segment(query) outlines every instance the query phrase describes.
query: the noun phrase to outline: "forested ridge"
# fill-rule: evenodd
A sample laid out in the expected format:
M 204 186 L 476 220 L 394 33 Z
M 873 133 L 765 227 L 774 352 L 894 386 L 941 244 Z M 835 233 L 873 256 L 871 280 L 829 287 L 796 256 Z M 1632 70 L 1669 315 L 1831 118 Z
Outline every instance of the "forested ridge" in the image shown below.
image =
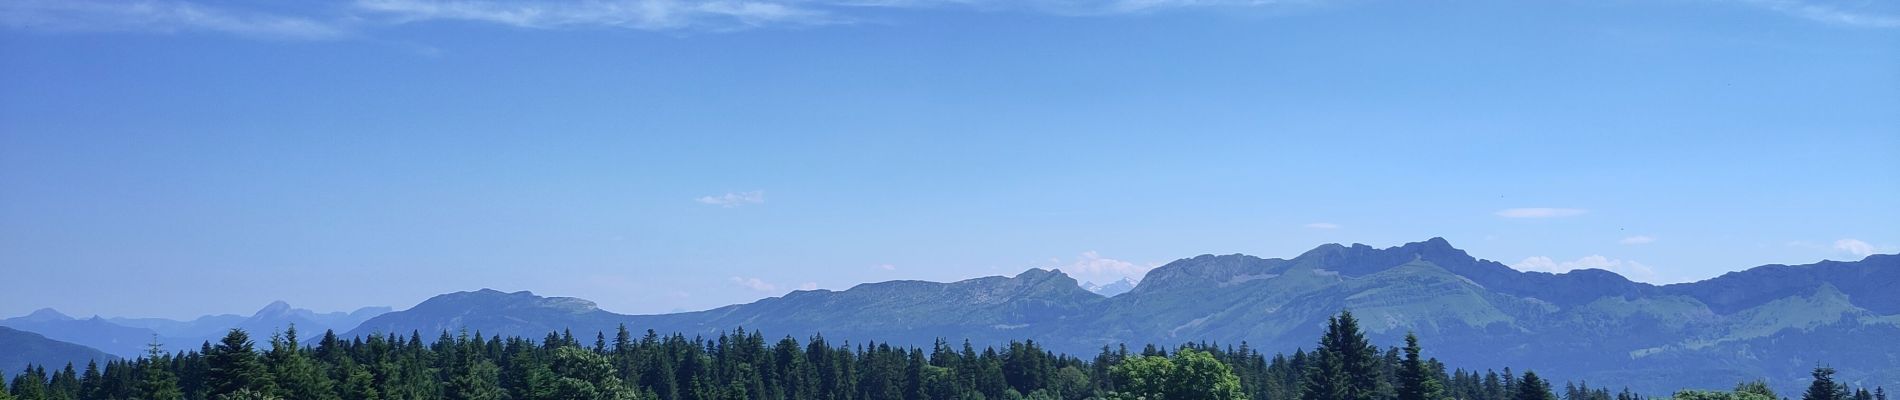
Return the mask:
M 1567 382 L 1560 397 L 1550 381 L 1532 371 L 1448 369 L 1434 358 L 1425 357 L 1416 337 L 1407 336 L 1405 347 L 1380 348 L 1370 343 L 1349 311 L 1332 318 L 1314 350 L 1267 356 L 1246 345 L 1191 343 L 1168 349 L 1150 345 L 1138 350 L 1105 347 L 1089 360 L 1056 353 L 1028 340 L 979 350 L 969 342 L 955 344 L 940 340 L 929 349 L 874 343 L 834 343 L 818 335 L 803 342 L 788 336 L 769 342 L 762 332 L 739 329 L 708 338 L 662 335 L 650 330 L 638 337 L 623 326 L 610 337 L 603 331 L 587 341 L 568 332 L 550 333 L 541 340 L 447 331 L 428 343 L 419 332 L 343 338 L 328 330 L 314 345 L 301 345 L 295 328 L 268 337 L 261 348 L 244 330 L 234 329 L 216 343 L 204 343 L 199 350 L 166 354 L 154 343 L 146 357 L 54 369 L 34 365 L 10 379 L 0 400 L 141 399 L 153 400 L 204 399 L 509 399 L 513 400 L 576 399 L 752 400 L 771 399 L 1015 399 L 1508 400 L 1646 400 L 1641 394 Z M 1887 400 L 1883 388 L 1852 390 L 1831 380 L 1832 369 L 1815 368 L 1815 381 L 1802 400 Z M 1739 384 L 1734 391 L 1682 391 L 1673 397 L 1686 400 L 1774 400 L 1779 398 L 1761 382 Z

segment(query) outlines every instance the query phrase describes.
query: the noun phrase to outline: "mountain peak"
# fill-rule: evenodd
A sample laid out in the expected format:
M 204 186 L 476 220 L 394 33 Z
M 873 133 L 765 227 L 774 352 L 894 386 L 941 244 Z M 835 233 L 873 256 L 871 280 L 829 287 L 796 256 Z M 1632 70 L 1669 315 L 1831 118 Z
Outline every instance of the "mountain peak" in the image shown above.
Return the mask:
M 277 315 L 281 315 L 292 311 L 293 309 L 288 303 L 282 300 L 278 300 L 270 303 L 252 315 L 255 317 L 260 317 Z
M 1091 282 L 1083 286 L 1084 289 L 1106 297 L 1112 297 L 1130 291 L 1138 284 L 1129 277 L 1124 277 L 1116 281 L 1104 285 Z
M 29 314 L 21 318 L 28 321 L 42 322 L 45 321 L 67 321 L 75 319 L 54 309 L 49 307 L 36 310 Z

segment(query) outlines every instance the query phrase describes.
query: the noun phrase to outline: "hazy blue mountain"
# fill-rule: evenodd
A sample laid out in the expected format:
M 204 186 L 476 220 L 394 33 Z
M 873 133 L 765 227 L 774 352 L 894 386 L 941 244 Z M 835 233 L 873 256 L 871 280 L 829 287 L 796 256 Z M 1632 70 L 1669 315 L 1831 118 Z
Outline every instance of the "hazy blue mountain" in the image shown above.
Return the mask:
M 0 326 L 0 375 L 13 376 L 29 364 L 46 366 L 50 369 L 60 368 L 69 363 L 82 369 L 88 361 L 97 361 L 102 364 L 117 358 L 99 350 L 76 344 L 51 339 L 39 334 Z
M 539 338 L 549 332 L 572 329 L 578 332 L 595 332 L 615 326 L 624 316 L 600 310 L 592 301 L 565 297 L 542 297 L 526 291 L 507 293 L 488 289 L 453 293 L 436 296 L 406 310 L 378 315 L 341 334 L 346 337 L 393 333 L 405 336 L 414 332 L 422 332 L 427 339 L 434 339 L 438 333 L 445 331 L 454 332 L 466 328 L 488 335 L 500 334 Z M 319 338 L 318 331 L 313 331 L 307 338 Z
M 202 340 L 191 339 L 213 339 L 223 336 L 228 329 L 235 327 L 263 334 L 284 330 L 293 324 L 305 335 L 331 329 L 341 332 L 353 329 L 370 318 L 390 311 L 391 307 L 364 307 L 352 312 L 319 313 L 306 309 L 294 308 L 284 301 L 275 301 L 248 317 L 232 314 L 207 315 L 188 321 L 159 318 L 107 318 L 109 322 L 125 326 L 149 329 L 164 337 L 189 341 L 194 345 Z
M 1131 279 L 1124 277 L 1124 278 L 1105 285 L 1099 285 L 1091 282 L 1083 285 L 1084 289 L 1102 296 L 1111 297 L 1130 291 L 1138 284 Z
M 24 316 L 0 320 L 0 326 L 38 334 L 54 340 L 82 345 L 104 351 L 111 354 L 129 357 L 144 354 L 147 345 L 154 340 L 156 333 L 149 329 L 122 326 L 98 317 L 79 319 L 71 317 L 46 307 Z
M 202 343 L 219 340 L 230 328 L 242 328 L 263 338 L 274 332 L 281 332 L 294 323 L 305 336 L 313 336 L 327 329 L 342 331 L 352 329 L 363 321 L 389 311 L 389 307 L 366 307 L 353 312 L 318 313 L 305 309 L 292 308 L 286 302 L 274 302 L 248 317 L 227 314 L 203 316 L 189 321 L 154 318 L 73 318 L 52 309 L 42 309 L 25 316 L 0 320 L 0 325 L 43 335 L 49 338 L 96 348 L 121 357 L 135 357 L 145 354 L 146 346 L 156 338 L 167 350 L 196 349 Z
M 1439 238 L 1389 248 L 1328 244 L 1289 259 L 1204 254 L 1155 268 L 1128 292 L 1108 298 L 1085 289 L 1060 271 L 1032 269 L 1013 277 L 987 277 L 947 283 L 902 281 L 862 284 L 844 291 L 813 290 L 705 311 L 659 315 L 622 315 L 599 310 L 590 301 L 487 290 L 441 295 L 411 309 L 378 316 L 349 334 L 421 331 L 426 338 L 457 329 L 537 337 L 565 327 L 584 337 L 625 323 L 630 329 L 699 334 L 740 327 L 781 335 L 824 334 L 828 339 L 924 346 L 939 338 L 988 344 L 1014 339 L 1034 339 L 1055 350 L 1089 356 L 1104 345 L 1209 341 L 1285 352 L 1312 346 L 1326 318 L 1342 309 L 1354 310 L 1374 341 L 1392 346 L 1408 331 L 1419 333 L 1430 354 L 1454 366 L 1531 368 L 1549 376 L 1629 386 L 1648 393 L 1667 393 L 1684 387 L 1725 388 L 1740 380 L 1766 377 L 1780 389 L 1795 390 L 1808 370 L 1821 361 L 1841 370 L 1839 378 L 1851 382 L 1900 382 L 1900 301 L 1900 255 L 1875 255 L 1860 261 L 1763 266 L 1700 282 L 1662 286 L 1634 282 L 1604 270 L 1582 270 L 1559 274 L 1517 271 L 1497 262 L 1475 258 Z

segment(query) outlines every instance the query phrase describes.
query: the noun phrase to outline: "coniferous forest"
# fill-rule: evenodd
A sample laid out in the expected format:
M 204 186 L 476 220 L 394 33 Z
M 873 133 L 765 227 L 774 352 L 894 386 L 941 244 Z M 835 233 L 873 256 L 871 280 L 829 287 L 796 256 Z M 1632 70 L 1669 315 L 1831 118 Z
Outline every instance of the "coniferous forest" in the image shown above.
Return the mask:
M 1451 369 L 1424 354 L 1416 337 L 1408 336 L 1404 347 L 1380 348 L 1370 343 L 1349 311 L 1332 318 L 1314 350 L 1267 356 L 1248 346 L 1192 343 L 1173 348 L 1105 348 L 1088 360 L 1055 353 L 1030 341 L 983 348 L 940 340 L 928 350 L 875 343 L 833 343 L 817 335 L 803 342 L 788 336 L 769 342 L 762 332 L 740 329 L 707 338 L 646 332 L 638 337 L 624 328 L 585 339 L 568 332 L 551 333 L 538 341 L 517 337 L 486 337 L 478 332 L 444 333 L 428 342 L 417 332 L 342 339 L 330 331 L 312 345 L 303 345 L 295 327 L 257 342 L 245 331 L 233 329 L 218 343 L 205 343 L 197 350 L 166 354 L 156 342 L 146 357 L 80 366 L 32 366 L 8 380 L 0 400 L 144 399 L 149 400 L 291 399 L 328 400 L 351 399 L 662 399 L 666 400 L 789 399 L 1040 399 L 1485 400 L 1645 400 L 1643 395 L 1575 382 L 1556 389 L 1551 380 L 1532 371 Z M 1832 370 L 1821 366 L 1801 400 L 1886 400 L 1885 388 L 1854 388 L 1832 381 Z M 1729 391 L 1681 391 L 1672 397 L 1683 400 L 1783 400 L 1762 382 L 1746 382 Z

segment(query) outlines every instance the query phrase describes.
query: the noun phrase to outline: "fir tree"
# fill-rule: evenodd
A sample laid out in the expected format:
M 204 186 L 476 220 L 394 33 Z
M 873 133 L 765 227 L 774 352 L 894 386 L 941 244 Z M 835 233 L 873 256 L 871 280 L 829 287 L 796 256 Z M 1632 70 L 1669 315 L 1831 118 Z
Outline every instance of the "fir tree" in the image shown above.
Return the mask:
M 1406 339 L 1405 355 L 1398 372 L 1400 382 L 1397 400 L 1439 400 L 1443 395 L 1443 388 L 1427 365 L 1421 359 L 1421 350 L 1416 336 L 1408 332 Z
M 1817 367 L 1812 372 L 1813 381 L 1806 392 L 1803 396 L 1803 400 L 1844 400 L 1844 393 L 1841 393 L 1842 389 L 1833 380 L 1834 369 L 1827 367 Z
M 1551 388 L 1548 382 L 1542 379 L 1533 372 L 1527 370 L 1521 379 L 1516 382 L 1517 393 L 1512 400 L 1555 400 L 1555 395 L 1551 392 Z
M 1320 340 L 1316 361 L 1306 374 L 1301 396 L 1302 400 L 1369 400 L 1375 397 L 1378 389 L 1377 350 L 1367 340 L 1350 311 L 1342 311 L 1339 316 L 1329 318 L 1326 332 Z
M 140 398 L 147 400 L 181 400 L 183 395 L 176 378 L 169 370 L 160 344 L 154 334 L 154 341 L 148 345 L 147 357 L 139 362 L 143 365 L 141 381 L 139 387 Z
M 231 329 L 223 339 L 205 355 L 209 366 L 207 380 L 212 398 L 235 393 L 242 390 L 259 393 L 271 393 L 274 388 L 264 364 L 259 360 L 249 336 L 242 329 Z

